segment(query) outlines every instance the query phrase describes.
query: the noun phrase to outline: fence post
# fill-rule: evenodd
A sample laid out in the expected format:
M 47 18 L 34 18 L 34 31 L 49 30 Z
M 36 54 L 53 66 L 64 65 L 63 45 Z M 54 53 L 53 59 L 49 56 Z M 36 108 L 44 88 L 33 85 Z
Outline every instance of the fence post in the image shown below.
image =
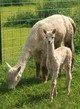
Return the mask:
M 0 9 L 0 64 L 2 64 L 2 44 L 1 31 L 1 7 Z

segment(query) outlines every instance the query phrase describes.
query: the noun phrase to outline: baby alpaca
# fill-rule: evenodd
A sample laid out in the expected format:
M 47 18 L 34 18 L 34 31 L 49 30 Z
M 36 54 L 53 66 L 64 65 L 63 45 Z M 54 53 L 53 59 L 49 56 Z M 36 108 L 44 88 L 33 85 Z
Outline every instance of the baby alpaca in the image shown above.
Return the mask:
M 72 53 L 70 49 L 71 48 L 65 47 L 63 47 L 63 46 L 56 49 L 54 47 L 54 40 L 56 32 L 56 29 L 52 30 L 54 31 L 49 31 L 43 30 L 45 34 L 45 37 L 47 45 L 47 63 L 46 61 L 47 68 L 49 71 L 52 77 L 52 82 L 51 91 L 50 100 L 52 101 L 53 100 L 53 96 L 57 94 L 57 92 L 56 88 L 57 90 L 56 86 L 57 82 L 57 78 L 59 73 L 60 67 L 61 69 L 63 65 L 65 65 L 66 73 L 66 82 L 67 94 L 71 93 L 70 92 L 70 83 L 72 78 L 71 71 L 72 57 Z

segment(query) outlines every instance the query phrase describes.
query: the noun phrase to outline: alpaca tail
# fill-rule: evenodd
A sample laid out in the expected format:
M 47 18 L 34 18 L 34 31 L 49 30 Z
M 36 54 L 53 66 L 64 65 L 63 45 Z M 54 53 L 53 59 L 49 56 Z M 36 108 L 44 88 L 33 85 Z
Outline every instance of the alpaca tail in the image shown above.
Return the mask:
M 71 23 L 73 27 L 74 32 L 75 34 L 76 29 L 76 25 L 74 21 L 70 18 L 69 19 L 69 20 Z

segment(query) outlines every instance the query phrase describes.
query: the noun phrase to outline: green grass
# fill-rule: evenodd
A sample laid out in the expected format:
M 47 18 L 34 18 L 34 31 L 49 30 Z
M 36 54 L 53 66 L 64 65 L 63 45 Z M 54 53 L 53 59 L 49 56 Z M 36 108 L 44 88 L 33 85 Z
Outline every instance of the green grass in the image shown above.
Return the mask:
M 71 84 L 71 92 L 69 96 L 66 95 L 65 82 L 65 74 L 61 74 L 61 77 L 58 78 L 57 89 L 58 87 L 58 94 L 54 99 L 52 103 L 50 103 L 49 98 L 50 91 L 51 87 L 51 80 L 47 81 L 49 82 L 45 84 L 40 81 L 42 80 L 36 80 L 35 77 L 35 67 L 34 62 L 32 59 L 29 63 L 23 74 L 21 79 L 15 90 L 8 91 L 7 86 L 5 79 L 5 78 L 7 74 L 7 69 L 5 65 L 4 64 L 0 66 L 0 109 L 80 109 L 80 83 L 79 85 L 80 79 L 80 67 L 79 69 L 80 61 L 80 55 L 76 55 L 75 60 L 76 60 L 74 68 L 74 72 L 72 73 L 73 77 Z
M 36 7 L 35 5 L 24 5 L 22 6 L 13 6 L 3 7 L 1 8 L 2 16 L 2 22 L 7 20 L 8 17 L 10 17 L 14 15 L 14 16 L 19 13 L 29 11 L 33 11 L 37 8 Z

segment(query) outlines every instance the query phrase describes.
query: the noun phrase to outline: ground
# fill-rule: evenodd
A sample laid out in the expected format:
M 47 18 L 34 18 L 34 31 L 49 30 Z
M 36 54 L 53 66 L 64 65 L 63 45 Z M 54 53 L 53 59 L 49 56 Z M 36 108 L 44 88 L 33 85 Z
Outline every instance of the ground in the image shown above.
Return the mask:
M 80 55 L 76 55 L 75 58 L 75 63 L 74 70 L 72 74 L 73 79 L 72 77 L 71 88 L 71 92 L 69 96 L 66 95 L 65 80 L 65 73 L 62 73 L 60 77 L 58 78 L 58 82 L 57 86 L 58 90 L 58 94 L 54 99 L 52 103 L 50 102 L 49 98 L 51 86 L 51 80 L 48 80 L 48 83 L 44 84 L 41 80 L 36 80 L 35 75 L 35 67 L 33 59 L 31 60 L 30 61 L 24 72 L 20 81 L 15 90 L 8 90 L 6 81 L 5 77 L 6 78 L 8 72 L 6 64 L 0 65 L 0 109 L 32 109 L 54 109 L 52 108 L 57 109 L 80 109 L 80 83 L 79 85 L 80 79 L 80 67 L 79 69 L 80 61 Z

